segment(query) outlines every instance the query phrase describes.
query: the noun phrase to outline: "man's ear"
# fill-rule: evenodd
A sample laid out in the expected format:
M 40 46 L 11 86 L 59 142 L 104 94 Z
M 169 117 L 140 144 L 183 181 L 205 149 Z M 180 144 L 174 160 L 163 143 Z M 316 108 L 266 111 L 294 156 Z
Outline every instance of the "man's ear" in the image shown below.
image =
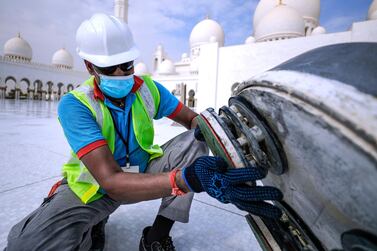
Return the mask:
M 95 74 L 95 72 L 93 68 L 93 64 L 86 60 L 84 60 L 84 62 L 88 72 L 92 75 L 96 76 L 98 74 Z
M 93 65 L 92 63 L 86 60 L 84 60 L 84 62 L 88 72 L 90 73 L 90 75 L 94 76 L 98 84 L 100 83 L 100 79 L 98 75 L 94 70 Z

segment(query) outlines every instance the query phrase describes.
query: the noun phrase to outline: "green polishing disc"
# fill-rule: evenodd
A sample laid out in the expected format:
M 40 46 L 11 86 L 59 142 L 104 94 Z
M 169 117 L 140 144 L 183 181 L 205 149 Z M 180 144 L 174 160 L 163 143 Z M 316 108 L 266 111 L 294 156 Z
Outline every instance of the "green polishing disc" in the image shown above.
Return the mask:
M 228 127 L 222 119 L 216 114 L 212 108 L 208 108 L 198 116 L 198 125 L 206 141 L 208 146 L 211 150 L 214 155 L 221 157 L 226 160 L 229 166 L 236 168 L 246 167 L 250 164 L 244 156 L 241 148 L 238 142 L 230 131 Z

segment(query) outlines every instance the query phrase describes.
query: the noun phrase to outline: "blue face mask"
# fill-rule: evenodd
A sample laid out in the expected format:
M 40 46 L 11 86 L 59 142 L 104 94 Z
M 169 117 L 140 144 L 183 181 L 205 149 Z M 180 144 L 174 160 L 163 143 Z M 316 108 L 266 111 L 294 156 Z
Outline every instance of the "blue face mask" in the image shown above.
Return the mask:
M 107 96 L 115 98 L 122 98 L 126 96 L 131 90 L 134 84 L 134 77 L 132 73 L 132 75 L 124 76 L 108 76 L 100 74 L 98 74 L 100 78 L 100 83 L 99 87 L 102 92 Z

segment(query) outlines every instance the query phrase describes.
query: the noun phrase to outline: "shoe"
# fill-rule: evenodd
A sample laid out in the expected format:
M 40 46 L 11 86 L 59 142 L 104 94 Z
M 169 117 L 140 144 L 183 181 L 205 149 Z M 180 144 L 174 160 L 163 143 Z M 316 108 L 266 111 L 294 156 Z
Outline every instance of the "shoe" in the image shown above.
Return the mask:
M 90 250 L 91 251 L 103 251 L 105 246 L 105 224 L 107 223 L 108 219 L 108 217 L 107 217 L 92 228 L 91 236 L 92 240 L 92 244 Z
M 172 238 L 169 236 L 159 241 L 155 241 L 150 244 L 147 244 L 146 238 L 147 234 L 151 227 L 152 226 L 147 226 L 149 227 L 144 228 L 140 242 L 139 249 L 139 251 L 175 251 L 175 248 L 172 241 Z
M 160 239 L 160 243 L 162 246 L 164 251 L 176 251 L 175 246 L 173 244 L 172 238 L 169 236 L 165 238 L 161 240 Z
M 149 227 L 144 228 L 140 242 L 139 247 L 139 251 L 164 251 L 163 247 L 162 246 L 159 242 L 155 241 L 148 245 L 146 239 L 147 234 L 151 228 L 151 226 L 147 226 Z

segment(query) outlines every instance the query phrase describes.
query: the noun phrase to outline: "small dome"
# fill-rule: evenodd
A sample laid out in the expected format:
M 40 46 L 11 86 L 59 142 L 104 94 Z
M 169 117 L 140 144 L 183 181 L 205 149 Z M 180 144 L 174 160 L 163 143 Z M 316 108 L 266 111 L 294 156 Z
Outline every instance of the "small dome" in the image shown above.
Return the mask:
M 371 4 L 369 9 L 368 12 L 368 20 L 373 20 L 377 19 L 377 0 L 374 0 Z
M 255 43 L 255 38 L 253 36 L 250 36 L 245 40 L 245 44 L 250 44 Z
M 145 64 L 141 62 L 137 64 L 136 64 L 134 68 L 135 72 L 136 75 L 140 76 L 144 75 L 149 74 L 149 72 L 147 68 L 146 64 Z
M 71 54 L 64 48 L 62 48 L 55 52 L 52 58 L 52 64 L 58 67 L 68 68 L 69 69 L 73 68 L 73 58 Z
M 4 56 L 7 57 L 14 57 L 18 59 L 30 61 L 32 58 L 32 49 L 28 42 L 22 38 L 21 37 L 19 33 L 16 37 L 12 38 L 7 41 L 4 46 Z
M 259 23 L 255 30 L 255 37 L 257 42 L 262 41 L 291 38 L 295 37 L 304 36 L 305 32 L 305 25 L 303 19 L 297 11 L 292 8 L 285 5 L 278 5 L 264 17 Z
M 190 37 L 190 46 L 191 48 L 204 44 L 211 42 L 218 42 L 220 47 L 224 45 L 224 32 L 222 28 L 216 21 L 210 19 L 206 19 L 195 25 L 195 26 L 191 32 Z
M 320 0 L 283 0 L 282 3 L 294 9 L 305 19 L 313 19 L 317 22 L 319 20 L 320 12 Z M 254 13 L 253 23 L 254 31 L 258 24 L 263 18 L 266 15 L 275 7 L 278 5 L 278 0 L 261 0 L 258 4 Z
M 168 59 L 165 59 L 160 65 L 158 69 L 158 73 L 162 75 L 171 75 L 176 73 L 175 71 L 175 67 L 172 61 Z
M 317 35 L 324 34 L 326 33 L 326 29 L 324 27 L 320 26 L 316 27 L 312 32 L 311 35 Z
M 181 61 L 179 62 L 184 63 L 190 63 L 191 60 L 187 53 L 183 53 L 181 56 Z

